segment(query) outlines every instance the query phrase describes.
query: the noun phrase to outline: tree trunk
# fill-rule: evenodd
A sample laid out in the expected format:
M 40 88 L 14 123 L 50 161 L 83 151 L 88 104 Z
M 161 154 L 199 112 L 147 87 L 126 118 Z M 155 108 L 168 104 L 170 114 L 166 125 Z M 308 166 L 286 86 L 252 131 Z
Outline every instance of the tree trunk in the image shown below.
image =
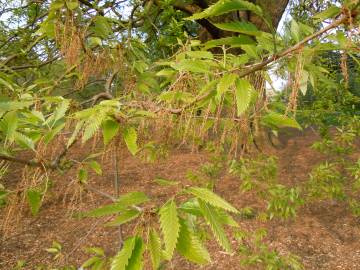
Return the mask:
M 274 30 L 276 30 L 283 14 L 290 0 L 253 0 L 249 1 L 254 3 L 262 8 L 266 17 L 271 21 Z M 222 22 L 237 20 L 245 21 L 253 23 L 259 30 L 266 32 L 271 32 L 271 29 L 265 24 L 264 20 L 255 14 L 249 11 L 241 11 L 239 12 L 233 12 L 229 14 L 223 16 L 219 16 L 215 21 L 219 23 Z M 213 27 L 213 25 L 206 20 L 203 19 L 198 21 L 202 26 L 201 37 L 202 40 L 208 40 L 225 37 L 231 35 L 231 33 L 224 31 L 219 30 Z M 213 4 L 217 2 L 217 0 L 206 1 L 200 0 L 193 1 L 198 7 L 192 10 L 198 12 L 202 9 L 204 9 Z
M 220 23 L 239 20 L 239 21 L 252 22 L 259 30 L 270 33 L 276 30 L 288 4 L 289 0 L 252 0 L 253 3 L 259 5 L 262 9 L 266 18 L 272 23 L 272 29 L 267 25 L 262 18 L 249 11 L 234 12 L 211 19 L 213 22 Z M 248 75 L 248 79 L 259 94 L 259 98 L 255 107 L 255 117 L 246 123 L 250 124 L 246 130 L 252 134 L 243 134 L 244 138 L 252 136 L 255 147 L 260 151 L 265 150 L 272 144 L 269 141 L 268 131 L 261 128 L 260 121 L 261 112 L 266 103 L 267 96 L 265 86 L 265 80 L 261 71 Z M 200 40 L 204 42 L 212 39 L 216 39 L 233 35 L 235 33 L 220 30 L 216 28 L 208 21 L 202 19 L 199 23 L 201 24 L 202 28 L 199 34 Z M 217 0 L 212 0 L 208 1 L 202 0 L 195 0 L 195 4 L 199 7 L 196 11 L 197 12 L 208 7 L 208 6 L 217 2 Z M 242 53 L 242 49 L 236 49 L 231 51 L 231 53 L 236 54 Z M 242 143 L 243 147 L 247 148 L 245 140 Z

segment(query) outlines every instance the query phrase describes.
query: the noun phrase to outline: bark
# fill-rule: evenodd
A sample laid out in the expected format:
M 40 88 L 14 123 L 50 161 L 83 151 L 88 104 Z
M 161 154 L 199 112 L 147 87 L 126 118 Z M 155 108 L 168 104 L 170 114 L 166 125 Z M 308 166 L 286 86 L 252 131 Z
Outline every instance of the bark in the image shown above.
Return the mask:
M 266 16 L 271 22 L 274 30 L 276 29 L 287 6 L 290 0 L 252 0 L 252 2 L 260 6 L 263 10 Z M 243 11 L 239 12 L 233 12 L 216 18 L 212 18 L 213 21 L 220 22 L 224 22 L 236 20 L 247 21 L 252 23 L 257 26 L 259 30 L 267 32 L 271 32 L 271 30 L 265 23 L 263 19 L 249 11 Z M 224 37 L 231 35 L 231 33 L 224 31 L 215 31 L 210 23 L 205 20 L 199 20 L 199 24 L 204 28 L 200 32 L 200 39 L 204 41 L 207 40 Z M 198 12 L 203 9 L 218 1 L 216 0 L 207 1 L 205 0 L 195 0 L 191 6 L 187 5 L 188 9 L 181 8 L 182 10 L 188 13 L 194 13 L 190 11 Z

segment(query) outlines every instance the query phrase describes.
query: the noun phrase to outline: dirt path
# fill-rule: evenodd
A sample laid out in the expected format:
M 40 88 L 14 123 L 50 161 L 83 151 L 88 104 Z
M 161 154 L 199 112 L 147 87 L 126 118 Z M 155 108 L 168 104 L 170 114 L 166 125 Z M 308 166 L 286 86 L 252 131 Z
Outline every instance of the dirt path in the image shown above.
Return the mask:
M 107 254 L 114 254 L 117 249 L 118 229 L 106 228 L 102 226 L 103 219 L 84 219 L 68 218 L 72 210 L 87 210 L 108 202 L 108 200 L 95 194 L 82 192 L 81 196 L 66 196 L 76 189 L 76 185 L 70 185 L 72 179 L 68 176 L 58 176 L 55 180 L 55 186 L 48 197 L 37 218 L 30 217 L 29 213 L 18 223 L 11 224 L 13 234 L 8 235 L 6 240 L 0 243 L 0 269 L 8 270 L 15 265 L 17 260 L 24 260 L 28 263 L 25 269 L 35 269 L 36 265 L 54 262 L 45 249 L 51 246 L 53 239 L 63 244 L 63 254 L 62 261 L 70 264 L 79 265 L 88 257 L 84 251 L 85 247 L 96 246 L 104 248 Z M 322 202 L 301 208 L 296 220 L 283 222 L 274 220 L 270 222 L 264 223 L 254 219 L 243 219 L 239 220 L 240 225 L 245 229 L 253 230 L 260 227 L 266 227 L 269 232 L 268 239 L 270 246 L 275 248 L 281 253 L 286 254 L 290 252 L 300 257 L 306 269 L 313 270 L 345 269 L 347 270 L 360 269 L 360 222 L 349 213 L 345 206 L 339 203 Z M 145 164 L 127 155 L 122 157 L 120 177 L 122 192 L 135 191 L 144 191 L 157 202 L 165 201 L 175 189 L 169 191 L 154 187 L 153 178 L 158 177 L 181 180 L 184 184 L 188 184 L 185 175 L 189 169 L 195 170 L 209 158 L 205 153 L 193 154 L 185 152 L 174 152 L 167 159 L 154 164 Z M 305 181 L 312 167 L 322 161 L 324 157 L 309 147 L 318 137 L 311 131 L 307 131 L 303 136 L 288 140 L 287 148 L 277 151 L 279 159 L 279 173 L 282 184 L 293 185 Z M 216 243 L 212 242 L 208 246 L 213 256 L 213 263 L 205 267 L 198 267 L 185 262 L 181 258 L 176 258 L 171 269 L 253 269 L 239 267 L 239 259 L 236 255 L 230 257 L 220 252 Z M 257 201 L 245 194 L 241 194 L 239 188 L 240 179 L 227 175 L 218 180 L 217 191 L 238 208 L 246 206 L 256 206 Z M 110 158 L 104 160 L 103 176 L 91 175 L 91 184 L 108 193 L 114 193 L 112 186 L 113 172 Z M 16 182 L 22 173 L 15 167 L 8 182 Z M 125 227 L 125 233 L 130 232 L 132 228 L 131 224 Z

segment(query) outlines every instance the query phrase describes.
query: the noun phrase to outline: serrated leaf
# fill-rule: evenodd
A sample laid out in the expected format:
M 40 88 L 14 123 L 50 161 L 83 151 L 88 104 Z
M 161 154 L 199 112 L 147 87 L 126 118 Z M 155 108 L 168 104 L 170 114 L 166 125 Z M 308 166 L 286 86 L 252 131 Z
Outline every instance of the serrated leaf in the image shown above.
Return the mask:
M 1 78 L 0 79 L 0 85 L 3 85 L 9 89 L 9 90 L 14 91 L 15 91 L 14 86 L 13 88 L 12 84 Z
M 299 42 L 300 40 L 300 29 L 298 23 L 294 20 L 291 21 L 290 29 L 291 35 L 296 42 Z
M 124 206 L 125 207 L 141 204 L 145 202 L 149 201 L 149 199 L 144 192 L 130 192 L 120 196 L 117 200 L 117 204 L 120 204 Z
M 218 208 L 217 213 L 220 219 L 222 224 L 227 225 L 233 227 L 239 227 L 239 224 L 233 219 L 231 215 L 230 215 L 226 212 Z
M 31 101 L 8 101 L 4 102 L 0 102 L 0 111 L 4 111 L 17 110 L 21 109 L 26 108 L 33 104 L 33 102 Z
M 262 32 L 258 30 L 254 24 L 245 22 L 233 21 L 234 22 L 222 23 L 215 23 L 214 25 L 219 29 L 227 31 L 240 33 L 253 36 L 257 36 L 262 34 Z
M 54 113 L 52 117 L 49 117 L 46 123 L 52 122 L 51 127 L 53 127 L 56 123 L 59 120 L 64 117 L 66 112 L 68 109 L 70 105 L 70 102 L 67 100 L 65 100 L 61 102 L 61 103 L 57 108 Z
M 210 72 L 209 68 L 209 64 L 203 61 L 199 60 L 188 59 L 184 59 L 177 63 L 172 63 L 171 66 L 173 68 L 180 71 L 187 71 L 197 73 L 208 73 Z
M 217 99 L 221 99 L 220 98 L 226 91 L 228 91 L 230 87 L 234 84 L 237 77 L 237 75 L 232 73 L 228 73 L 230 74 L 225 74 L 220 80 L 217 86 L 217 96 L 216 94 Z
M 120 127 L 118 122 L 111 119 L 107 119 L 109 120 L 104 121 L 102 125 L 102 129 L 104 144 L 106 145 L 117 135 L 119 128 Z
M 179 219 L 177 213 L 175 201 L 171 200 L 161 207 L 159 212 L 160 218 L 160 225 L 164 238 L 166 256 L 169 261 L 172 257 L 177 243 L 180 229 Z
M 101 217 L 103 216 L 115 214 L 126 210 L 126 206 L 116 203 L 112 203 L 89 211 L 84 213 L 83 212 L 83 216 L 88 217 Z
M 197 199 L 193 198 L 183 203 L 179 208 L 181 210 L 189 214 L 197 216 L 202 216 L 202 213 L 199 206 L 198 201 Z
M 148 201 L 150 199 L 142 192 L 130 192 L 119 197 L 115 203 L 109 204 L 84 213 L 83 215 L 87 217 L 100 217 L 102 216 L 115 214 L 123 211 L 127 210 L 127 207 L 140 204 Z
M 303 95 L 306 95 L 307 90 L 307 86 L 309 77 L 309 73 L 305 70 L 303 70 L 301 74 L 301 76 L 299 84 L 300 91 L 301 91 Z
M 35 190 L 29 189 L 26 193 L 27 198 L 30 208 L 32 215 L 35 216 L 38 214 L 39 210 L 41 205 L 42 195 L 41 193 Z
M 200 58 L 207 59 L 213 59 L 213 54 L 211 52 L 207 51 L 187 51 L 186 54 L 187 55 L 192 58 L 193 58 L 202 59 Z
M 102 123 L 104 116 L 105 115 L 99 114 L 92 116 L 92 119 L 87 121 L 85 126 L 84 128 L 84 132 L 82 138 L 82 143 L 84 143 L 88 140 L 93 137 L 96 132 L 100 127 Z
M 144 246 L 142 238 L 141 238 L 137 236 L 135 240 L 135 244 L 133 252 L 131 257 L 126 268 L 126 270 L 139 270 L 143 269 L 143 262 L 142 257 L 144 250 Z
M 17 144 L 25 148 L 31 149 L 31 150 L 35 151 L 35 146 L 33 140 L 27 136 L 19 132 L 15 132 L 14 137 L 15 140 Z
M 71 136 L 69 140 L 68 139 L 67 148 L 68 148 L 73 144 L 77 137 L 84 124 L 84 121 L 81 121 L 76 124 L 75 129 Z
M 159 76 L 170 77 L 172 76 L 177 72 L 172 69 L 166 68 L 168 69 L 163 69 L 156 73 L 156 76 Z
M 237 109 L 237 115 L 239 116 L 244 112 L 245 112 L 249 105 L 250 105 L 252 93 L 252 87 L 249 81 L 248 81 L 244 79 L 240 79 L 236 80 L 236 86 L 235 93 Z
M 111 270 L 126 270 L 129 263 L 129 261 L 133 253 L 136 243 L 136 237 L 131 237 L 124 241 L 123 247 L 119 253 L 113 258 L 111 265 Z
M 44 122 L 45 122 L 45 118 L 43 114 L 41 113 L 43 112 L 33 110 L 32 112 L 31 110 L 31 114 L 36 117 L 39 121 Z
M 132 127 L 128 127 L 126 128 L 125 129 L 123 135 L 125 143 L 126 143 L 128 149 L 132 155 L 134 155 L 138 152 L 137 139 L 137 134 L 136 130 Z
M 217 16 L 230 12 L 240 10 L 248 10 L 260 16 L 262 16 L 262 11 L 260 7 L 250 2 L 241 0 L 220 0 L 203 11 L 199 13 L 196 13 L 190 17 L 186 18 L 188 20 L 197 20 L 209 17 Z
M 44 143 L 47 144 L 52 141 L 55 136 L 65 127 L 65 123 L 62 123 L 53 128 L 45 134 L 44 139 Z
M 231 246 L 229 240 L 226 235 L 223 226 L 222 228 L 221 220 L 217 213 L 214 210 L 211 205 L 207 203 L 200 199 L 198 199 L 200 208 L 206 221 L 207 221 L 211 229 L 220 245 L 228 252 L 230 253 L 231 251 Z
M 229 37 L 218 39 L 211 40 L 205 43 L 204 45 L 205 49 L 209 49 L 215 47 L 224 45 L 228 45 L 232 47 L 239 47 L 242 45 L 253 45 L 257 43 L 251 38 L 247 36 L 243 35 L 240 36 L 236 37 Z
M 314 19 L 323 20 L 334 17 L 335 16 L 341 12 L 341 8 L 334 6 L 336 5 L 331 5 L 329 8 L 321 12 L 314 15 L 313 17 Z
M 4 117 L 1 122 L 2 131 L 3 131 L 6 137 L 6 141 L 12 142 L 14 140 L 17 127 L 18 127 L 18 118 L 16 110 L 11 112 L 8 112 Z
M 230 204 L 216 194 L 209 190 L 210 189 L 196 187 L 192 187 L 188 189 L 187 188 L 186 192 L 193 195 L 202 200 L 214 206 L 225 210 L 230 212 L 237 213 L 239 211 Z
M 138 210 L 134 209 L 128 209 L 130 210 L 126 210 L 121 213 L 120 216 L 116 217 L 113 221 L 106 223 L 105 226 L 118 226 L 131 221 L 132 220 L 138 217 L 140 213 Z
M 161 262 L 161 241 L 160 237 L 157 232 L 153 227 L 150 231 L 149 236 L 149 242 L 148 246 L 151 260 L 152 264 L 154 270 L 158 270 L 159 267 Z
M 187 259 L 192 262 L 199 264 L 207 264 L 211 261 L 210 256 L 207 250 L 203 245 L 199 238 L 198 238 L 194 232 L 192 232 L 185 222 L 184 220 L 180 219 L 180 228 L 179 239 L 176 248 L 179 253 Z
M 294 119 L 278 113 L 274 112 L 271 112 L 264 116 L 263 116 L 261 120 L 263 124 L 272 128 L 292 127 L 297 129 L 302 130 L 302 129 L 298 122 Z

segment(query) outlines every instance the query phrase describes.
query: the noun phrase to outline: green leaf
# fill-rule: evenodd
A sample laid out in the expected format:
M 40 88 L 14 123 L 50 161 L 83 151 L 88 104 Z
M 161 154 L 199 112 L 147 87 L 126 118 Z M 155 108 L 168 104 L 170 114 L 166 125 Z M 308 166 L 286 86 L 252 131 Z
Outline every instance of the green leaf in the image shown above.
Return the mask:
M 309 73 L 305 70 L 303 70 L 301 76 L 301 78 L 299 84 L 300 91 L 301 91 L 303 95 L 306 95 L 307 90 L 307 86 L 309 77 Z
M 241 47 L 245 52 L 248 57 L 256 59 L 260 59 L 260 58 L 257 52 L 257 47 L 254 45 L 242 45 Z
M 16 143 L 22 147 L 30 149 L 34 151 L 35 151 L 35 146 L 33 140 L 27 136 L 19 132 L 15 132 L 14 137 Z
M 217 16 L 230 12 L 240 10 L 248 10 L 260 16 L 262 16 L 262 11 L 260 7 L 255 5 L 252 3 L 247 1 L 239 0 L 220 0 L 203 11 L 199 13 L 196 13 L 190 17 L 186 18 L 186 20 L 197 20 L 209 17 Z
M 298 23 L 294 20 L 291 21 L 290 29 L 292 38 L 297 42 L 301 41 L 300 40 L 300 29 Z
M 121 196 L 117 199 L 117 203 L 122 205 L 126 207 L 134 205 L 136 205 L 149 201 L 149 198 L 142 192 L 130 192 Z
M 54 128 L 53 128 L 45 134 L 44 139 L 44 143 L 46 144 L 50 143 L 59 132 L 65 127 L 65 123 L 62 123 L 58 125 Z
M 16 132 L 16 130 L 18 126 L 18 116 L 16 111 L 11 111 L 13 112 L 8 112 L 4 117 L 1 124 L 2 129 L 5 134 L 6 138 L 6 141 L 10 141 L 11 142 L 14 140 Z
M 257 43 L 251 38 L 245 35 L 240 35 L 242 36 L 233 37 L 229 37 L 218 39 L 211 40 L 205 43 L 204 45 L 205 49 L 209 49 L 215 47 L 224 45 L 228 45 L 232 47 L 239 47 L 242 45 L 253 45 Z
M 107 119 L 109 120 L 104 121 L 102 125 L 102 129 L 104 144 L 106 145 L 117 135 L 119 128 L 119 124 L 118 122 L 111 119 Z
M 197 216 L 202 216 L 202 213 L 199 206 L 198 201 L 197 199 L 193 198 L 183 203 L 179 208 L 181 210 L 189 214 Z
M 134 155 L 138 152 L 137 139 L 137 134 L 136 130 L 132 127 L 128 127 L 124 129 L 124 134 L 123 132 L 124 139 L 128 149 L 132 155 Z
M 70 138 L 68 141 L 68 142 L 66 146 L 68 148 L 74 143 L 77 138 L 78 135 L 84 124 L 84 121 L 81 121 L 76 124 L 75 129 Z
M 26 193 L 27 198 L 31 211 L 32 215 L 35 216 L 38 214 L 39 210 L 41 205 L 42 195 L 41 193 L 35 190 L 29 189 Z
M 145 202 L 149 200 L 149 198 L 142 192 L 133 192 L 120 196 L 119 198 L 116 202 L 84 213 L 84 216 L 91 217 L 100 217 L 102 216 L 115 214 L 126 210 L 127 207 L 140 204 Z
M 122 247 L 121 251 L 113 258 L 110 270 L 127 270 L 127 266 L 132 255 L 133 254 L 136 243 L 136 237 L 131 237 L 124 241 L 123 249 Z
M 63 1 L 55 0 L 57 1 L 53 1 L 50 6 L 50 10 L 56 10 L 60 9 L 64 6 L 64 2 Z
M 217 86 L 217 93 L 216 97 L 219 99 L 226 91 L 228 91 L 230 87 L 234 84 L 237 77 L 237 75 L 232 73 L 227 73 L 229 74 L 225 74 L 220 80 Z
M 152 264 L 154 270 L 156 270 L 159 268 L 161 261 L 161 241 L 160 237 L 157 232 L 153 227 L 150 231 L 149 236 L 149 242 L 148 246 L 151 260 Z
M 227 31 L 240 33 L 253 36 L 257 36 L 262 34 L 262 32 L 258 30 L 254 24 L 245 22 L 233 21 L 234 22 L 223 23 L 213 24 L 219 29 Z
M 195 233 L 188 227 L 184 220 L 180 219 L 180 228 L 179 239 L 176 248 L 179 253 L 187 259 L 192 262 L 199 264 L 207 264 L 211 261 L 209 253 Z
M 0 85 L 3 85 L 9 89 L 9 90 L 14 91 L 15 91 L 15 90 L 12 85 L 12 84 L 1 78 L 0 79 Z
M 95 264 L 101 260 L 101 258 L 95 256 L 93 257 L 92 257 L 86 261 L 80 266 L 85 269 Z
M 173 200 L 169 200 L 164 206 L 162 206 L 159 212 L 160 218 L 160 225 L 164 238 L 166 256 L 169 261 L 172 257 L 177 243 L 180 229 L 179 219 L 177 213 L 176 205 Z
M 126 206 L 116 203 L 111 203 L 113 204 L 108 204 L 108 205 L 97 208 L 84 213 L 83 216 L 88 217 L 100 217 L 115 214 L 120 212 L 126 210 Z
M 178 185 L 179 183 L 178 181 L 174 181 L 161 178 L 157 178 L 153 180 L 158 184 L 162 186 L 171 186 Z
M 200 208 L 202 212 L 204 217 L 209 224 L 210 227 L 220 245 L 228 252 L 230 253 L 231 251 L 231 246 L 229 241 L 226 235 L 221 223 L 221 219 L 218 215 L 215 209 L 214 210 L 211 206 L 200 199 L 198 199 Z
M 329 8 L 321 12 L 316 14 L 313 18 L 319 20 L 323 20 L 334 17 L 341 12 L 341 8 L 337 7 L 333 5 L 332 4 Z
M 91 248 L 86 248 L 86 252 L 91 254 L 95 254 L 99 256 L 105 257 L 105 253 L 103 249 L 96 247 L 89 247 Z
M 88 163 L 91 168 L 97 173 L 95 174 L 102 175 L 102 170 L 100 165 L 97 161 L 93 160 Z
M 65 2 L 67 3 L 66 4 L 69 10 L 73 10 L 77 8 L 79 5 L 78 1 L 76 0 L 69 0 Z
M 94 48 L 98 46 L 102 46 L 102 42 L 101 38 L 97 37 L 89 37 L 88 39 L 88 43 L 90 48 Z
M 93 29 L 96 35 L 99 37 L 105 38 L 112 33 L 112 30 L 110 25 L 108 19 L 102 16 L 96 16 L 94 19 L 94 27 Z
M 98 114 L 93 116 L 92 119 L 87 121 L 86 124 L 82 138 L 82 143 L 84 143 L 95 135 L 96 132 L 100 127 L 102 123 L 104 118 L 104 114 Z
M 88 175 L 88 171 L 82 168 L 81 168 L 78 173 L 78 178 L 80 183 L 85 184 L 87 183 Z
M 8 101 L 4 102 L 0 102 L 0 111 L 10 111 L 19 110 L 25 108 L 26 108 L 32 105 L 34 103 L 31 101 Z
M 138 210 L 134 209 L 131 209 L 124 211 L 117 217 L 112 221 L 105 224 L 105 226 L 118 226 L 128 222 L 138 217 L 140 213 Z
M 128 270 L 139 270 L 143 269 L 143 262 L 142 257 L 144 250 L 144 244 L 142 238 L 141 238 L 137 236 L 135 240 L 135 246 L 130 259 L 126 268 Z
M 263 124 L 270 127 L 270 128 L 274 128 L 291 127 L 296 128 L 300 130 L 302 130 L 301 126 L 299 124 L 295 119 L 287 117 L 287 116 L 275 112 L 271 112 L 261 118 Z
M 174 75 L 177 72 L 172 69 L 166 68 L 167 69 L 163 69 L 156 73 L 156 76 L 159 76 L 170 77 Z
M 187 51 L 186 54 L 187 55 L 192 58 L 201 59 L 201 58 L 206 59 L 213 59 L 213 54 L 211 52 L 207 51 Z
M 252 87 L 248 80 L 243 79 L 239 79 L 237 80 L 236 81 L 236 86 L 235 93 L 237 108 L 237 115 L 239 116 L 244 112 L 245 112 L 249 105 L 250 105 L 252 93 Z
M 68 109 L 70 105 L 70 102 L 68 100 L 64 100 L 58 107 L 55 112 L 54 111 L 53 117 L 47 118 L 49 119 L 45 122 L 47 123 L 52 122 L 52 128 L 55 125 L 57 121 L 64 117 L 66 112 Z
M 207 203 L 230 212 L 237 213 L 238 213 L 238 210 L 219 196 L 208 189 L 196 187 L 192 187 L 188 189 L 187 188 L 186 192 L 193 195 L 198 198 L 206 202 Z
M 172 63 L 171 66 L 173 68 L 180 71 L 185 71 L 197 73 L 208 73 L 210 72 L 209 68 L 209 64 L 206 62 L 199 60 L 188 59 L 184 59 L 177 63 Z
M 218 208 L 217 213 L 221 221 L 221 223 L 232 227 L 239 227 L 239 224 L 233 219 L 231 215 L 230 215 L 226 212 L 221 209 L 219 209 Z

